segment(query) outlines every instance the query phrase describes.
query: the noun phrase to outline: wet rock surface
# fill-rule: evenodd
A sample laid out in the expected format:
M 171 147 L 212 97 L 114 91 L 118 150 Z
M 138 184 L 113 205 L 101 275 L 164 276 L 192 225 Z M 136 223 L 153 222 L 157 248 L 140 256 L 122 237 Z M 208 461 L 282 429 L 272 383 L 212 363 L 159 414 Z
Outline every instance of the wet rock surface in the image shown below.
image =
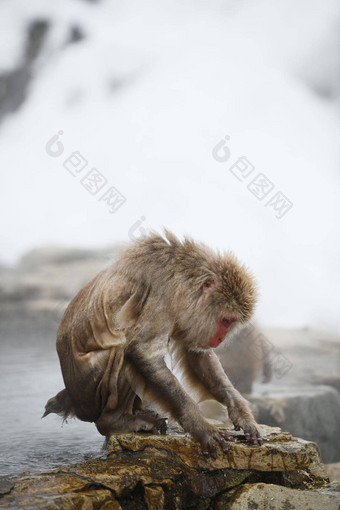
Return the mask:
M 197 442 L 176 429 L 165 435 L 131 434 L 117 434 L 108 441 L 105 458 L 94 459 L 73 465 L 35 474 L 23 473 L 17 476 L 2 477 L 0 484 L 0 508 L 89 509 L 184 509 L 195 508 L 202 509 L 285 508 L 286 500 L 290 503 L 289 509 L 308 508 L 339 508 L 340 494 L 337 485 L 329 485 L 326 473 L 320 459 L 318 448 L 314 443 L 295 438 L 277 428 L 261 426 L 265 445 L 258 447 L 247 445 L 242 434 L 228 429 L 236 438 L 230 445 L 229 454 L 225 455 L 219 450 L 217 460 L 204 458 Z

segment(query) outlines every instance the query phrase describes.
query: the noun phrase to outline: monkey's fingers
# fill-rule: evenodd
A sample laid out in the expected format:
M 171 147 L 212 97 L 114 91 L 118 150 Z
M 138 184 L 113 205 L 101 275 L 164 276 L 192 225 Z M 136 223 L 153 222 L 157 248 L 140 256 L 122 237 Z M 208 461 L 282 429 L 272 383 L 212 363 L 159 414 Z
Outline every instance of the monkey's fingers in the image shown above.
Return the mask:
M 243 429 L 245 435 L 245 439 L 255 445 L 261 446 L 263 444 L 263 440 L 259 431 L 255 425 L 250 423 L 251 424 L 247 425 L 242 424 L 242 426 L 236 423 L 234 423 L 234 429 L 238 431 L 242 430 Z
M 214 460 L 217 459 L 216 443 L 218 443 L 224 453 L 228 453 L 229 451 L 228 445 L 224 438 L 222 434 L 223 434 L 227 437 L 231 437 L 226 434 L 222 433 L 218 430 L 214 430 L 209 432 L 208 432 L 203 435 L 199 439 L 201 446 L 203 455 L 212 457 Z
M 234 436 L 230 435 L 223 431 L 219 431 L 219 433 L 224 439 L 228 441 L 233 442 L 236 440 Z
M 253 445 L 257 445 L 260 446 L 263 444 L 263 440 L 258 430 L 253 428 L 249 430 L 244 430 L 246 440 L 251 442 Z
M 217 453 L 216 449 L 215 440 L 211 437 L 208 439 L 204 439 L 200 441 L 203 455 L 209 457 L 213 458 L 215 461 L 217 458 Z
M 227 442 L 224 440 L 228 438 L 232 438 L 233 439 L 227 439 L 232 441 L 235 439 L 230 436 L 229 436 L 226 434 L 222 435 L 219 431 L 218 437 L 217 435 L 216 439 L 220 446 L 224 454 L 225 453 L 229 453 L 229 448 Z

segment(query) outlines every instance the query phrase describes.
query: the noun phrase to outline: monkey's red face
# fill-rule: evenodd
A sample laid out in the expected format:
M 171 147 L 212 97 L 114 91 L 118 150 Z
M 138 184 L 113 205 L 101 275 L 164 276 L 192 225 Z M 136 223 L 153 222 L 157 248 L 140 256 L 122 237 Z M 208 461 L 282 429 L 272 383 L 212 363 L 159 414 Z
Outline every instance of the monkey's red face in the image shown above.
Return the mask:
M 248 284 L 244 275 L 241 279 L 237 268 L 230 276 L 231 270 L 220 273 L 221 277 L 212 277 L 205 279 L 201 287 L 201 291 L 204 302 L 205 309 L 209 311 L 210 316 L 206 323 L 210 323 L 210 330 L 203 342 L 200 342 L 200 347 L 205 349 L 218 347 L 227 336 L 230 330 L 235 330 L 236 323 L 243 323 L 248 319 L 251 314 L 255 300 L 254 290 L 251 280 Z M 220 311 L 216 317 L 217 310 L 221 310 Z M 211 317 L 217 318 L 215 320 Z
M 223 317 L 223 318 L 219 320 L 218 324 L 217 329 L 214 335 L 209 341 L 208 345 L 201 346 L 205 349 L 218 347 L 223 341 L 227 335 L 229 331 L 232 324 L 238 320 L 234 317 Z

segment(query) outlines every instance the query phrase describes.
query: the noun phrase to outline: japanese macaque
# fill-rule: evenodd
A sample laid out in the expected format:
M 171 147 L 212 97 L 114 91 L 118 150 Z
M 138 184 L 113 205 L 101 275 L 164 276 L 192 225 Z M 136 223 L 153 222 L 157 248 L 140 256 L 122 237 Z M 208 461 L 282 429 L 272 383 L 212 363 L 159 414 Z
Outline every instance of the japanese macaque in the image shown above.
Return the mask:
M 227 441 L 233 438 L 207 421 L 200 412 L 197 402 L 214 398 L 225 406 L 236 430 L 243 429 L 246 439 L 257 445 L 262 444 L 260 433 L 246 401 L 229 381 L 214 351 L 217 346 L 251 318 L 256 300 L 256 287 L 253 277 L 244 266 L 240 265 L 232 254 L 217 255 L 206 246 L 188 239 L 181 242 L 167 230 L 164 236 L 153 234 L 137 241 L 125 250 L 113 265 L 100 273 L 78 293 L 66 310 L 58 330 L 57 347 L 65 388 L 47 402 L 44 416 L 53 412 L 65 417 L 75 416 L 84 421 L 94 422 L 101 435 L 109 436 L 114 433 L 164 429 L 164 419 L 146 407 L 146 403 L 153 403 L 199 441 L 204 454 L 217 458 L 216 445 L 219 444 L 224 452 L 228 451 Z M 183 378 L 192 388 L 196 401 L 183 387 L 164 361 L 166 353 L 170 354 L 174 367 L 182 372 Z

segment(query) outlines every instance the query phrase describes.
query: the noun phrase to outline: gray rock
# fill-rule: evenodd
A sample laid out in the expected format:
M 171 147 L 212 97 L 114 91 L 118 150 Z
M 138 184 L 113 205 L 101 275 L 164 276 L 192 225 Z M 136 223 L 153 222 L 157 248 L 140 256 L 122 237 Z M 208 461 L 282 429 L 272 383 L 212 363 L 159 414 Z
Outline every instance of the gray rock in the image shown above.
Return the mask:
M 335 389 L 328 386 L 303 386 L 296 388 L 292 387 L 272 388 L 266 396 L 249 396 L 250 401 L 257 406 L 257 418 L 260 422 L 273 426 L 279 426 L 289 431 L 296 436 L 315 441 L 319 445 L 324 462 L 334 462 L 340 459 L 340 443 L 338 439 L 338 434 L 340 423 L 340 394 Z
M 23 272 L 28 271 L 40 271 L 45 266 L 56 265 L 60 265 L 62 270 L 67 270 L 67 265 L 75 262 L 82 263 L 86 261 L 97 260 L 106 260 L 110 258 L 113 258 L 116 248 L 109 248 L 106 250 L 97 250 L 81 248 L 63 248 L 56 246 L 46 246 L 33 249 L 26 253 L 20 260 L 18 269 Z
M 340 462 L 336 462 L 338 463 L 333 463 L 325 464 L 325 469 L 328 476 L 331 482 L 338 482 L 336 483 L 340 484 Z

